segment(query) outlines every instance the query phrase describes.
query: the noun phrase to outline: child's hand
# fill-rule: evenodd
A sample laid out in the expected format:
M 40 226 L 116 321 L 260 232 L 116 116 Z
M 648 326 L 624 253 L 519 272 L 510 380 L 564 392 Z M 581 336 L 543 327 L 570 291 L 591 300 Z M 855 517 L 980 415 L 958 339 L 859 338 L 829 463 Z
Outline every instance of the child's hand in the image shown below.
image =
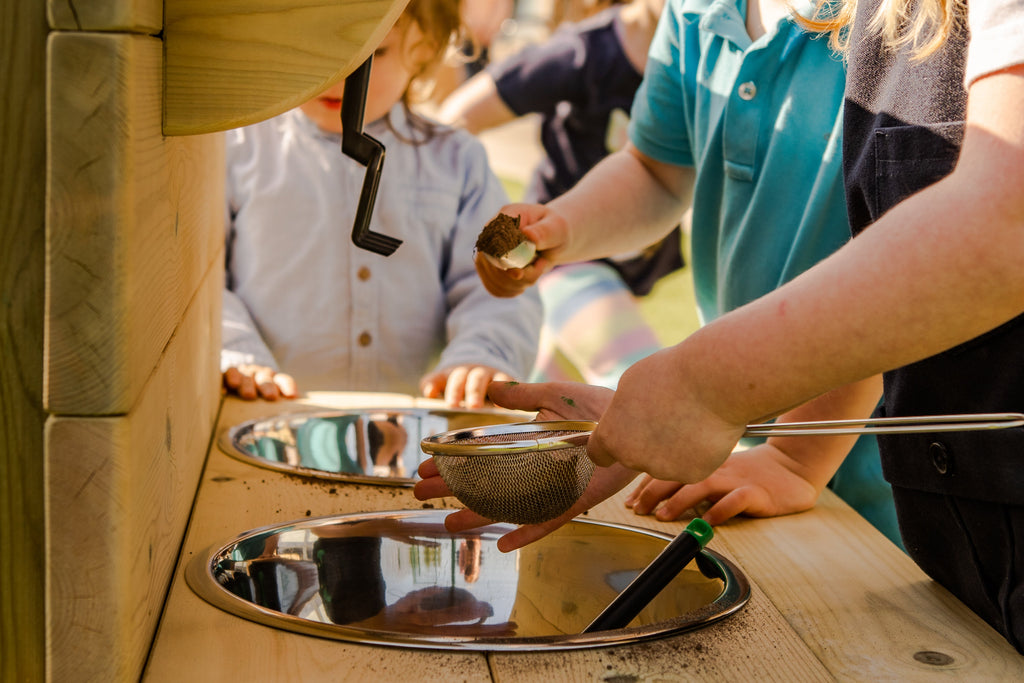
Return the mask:
M 522 525 L 502 536 L 496 544 L 500 551 L 507 552 L 517 549 L 542 538 L 600 502 L 615 494 L 636 477 L 637 473 L 617 464 L 596 468 L 588 486 L 581 497 L 569 510 L 559 517 L 539 524 Z M 421 478 L 414 486 L 414 496 L 419 500 L 429 500 L 453 495 L 439 474 L 435 463 L 432 457 L 421 464 L 417 472 Z M 462 509 L 445 516 L 445 529 L 455 533 L 486 525 L 493 522 L 468 509 Z
M 260 398 L 269 401 L 275 401 L 279 398 L 295 398 L 297 394 L 297 388 L 294 380 L 290 375 L 277 372 L 267 366 L 249 365 L 232 366 L 223 372 L 223 385 L 228 393 L 236 395 L 244 400 L 253 400 Z
M 653 513 L 660 521 L 673 521 L 705 502 L 712 504 L 702 516 L 709 524 L 716 525 L 740 514 L 756 517 L 771 517 L 804 511 L 813 507 L 820 493 L 814 485 L 798 474 L 799 465 L 794 466 L 784 452 L 769 444 L 761 444 L 747 450 L 734 452 L 715 472 L 702 481 L 688 485 L 654 478 L 645 474 L 637 487 L 630 493 L 625 502 L 636 514 L 645 515 Z
M 493 296 L 503 298 L 510 298 L 520 295 L 536 282 L 539 278 L 551 268 L 551 263 L 540 255 L 529 265 L 524 268 L 515 268 L 503 269 L 494 264 L 478 252 L 474 257 L 475 266 L 479 277 L 486 290 Z
M 527 383 L 509 382 L 495 382 L 488 390 L 488 397 L 497 405 L 509 409 L 536 412 L 538 421 L 562 420 L 583 420 L 598 421 L 610 402 L 615 392 L 608 388 L 573 382 Z
M 446 404 L 451 407 L 464 407 L 470 409 L 482 408 L 485 404 L 487 388 L 492 381 L 510 381 L 512 377 L 490 366 L 466 364 L 437 370 L 423 377 L 420 382 L 421 394 L 428 398 L 444 398 Z
M 488 394 L 494 403 L 505 408 L 537 412 L 537 420 L 598 420 L 614 394 L 611 389 L 576 383 L 550 383 L 524 384 L 512 381 L 491 383 Z M 502 536 L 497 545 L 501 551 L 506 552 L 522 547 L 547 535 L 572 519 L 620 490 L 636 477 L 637 473 L 616 463 L 608 467 L 597 468 L 581 498 L 565 513 L 557 518 L 540 524 L 524 525 Z M 414 487 L 414 495 L 420 501 L 452 495 L 440 475 L 432 458 L 421 463 L 418 473 L 421 478 Z M 467 509 L 462 509 L 445 517 L 445 526 L 450 531 L 457 532 L 489 524 L 490 521 Z
M 568 232 L 567 224 L 562 217 L 550 210 L 548 206 L 537 204 L 512 204 L 502 208 L 501 213 L 512 216 L 518 216 L 521 220 L 521 229 L 536 247 L 538 253 L 533 262 L 524 268 L 513 268 L 504 270 L 479 254 L 475 255 L 475 266 L 481 280 L 488 292 L 497 297 L 507 298 L 518 296 L 554 266 L 558 262 L 554 257 L 565 249 Z
M 695 483 L 707 478 L 726 460 L 746 431 L 747 418 L 719 414 L 698 391 L 701 369 L 689 367 L 685 340 L 681 344 L 659 351 L 636 362 L 623 373 L 611 400 L 587 443 L 587 453 L 597 465 L 608 466 L 615 462 L 660 479 Z M 718 404 L 727 404 L 732 394 L 719 397 L 708 391 Z

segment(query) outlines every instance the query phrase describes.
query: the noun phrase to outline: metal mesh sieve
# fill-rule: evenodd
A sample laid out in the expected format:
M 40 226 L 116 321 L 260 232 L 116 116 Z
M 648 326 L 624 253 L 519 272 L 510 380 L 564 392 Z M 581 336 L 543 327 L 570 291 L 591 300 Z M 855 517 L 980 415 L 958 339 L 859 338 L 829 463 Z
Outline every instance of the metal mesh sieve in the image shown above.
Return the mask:
M 506 424 L 451 431 L 425 438 L 421 442 L 422 450 L 433 457 L 441 476 L 455 497 L 468 508 L 493 521 L 520 524 L 534 524 L 554 519 L 570 508 L 584 492 L 594 470 L 594 464 L 587 455 L 585 443 L 597 423 L 585 421 L 550 421 Z
M 441 476 L 458 500 L 475 512 L 494 521 L 526 524 L 543 522 L 559 516 L 575 503 L 587 487 L 595 466 L 586 453 L 586 441 L 598 423 L 590 421 L 548 421 L 495 425 L 447 432 L 421 440 L 421 449 L 433 457 Z M 1024 413 L 990 413 L 876 418 L 747 425 L 746 436 L 915 433 L 996 429 L 1024 426 Z

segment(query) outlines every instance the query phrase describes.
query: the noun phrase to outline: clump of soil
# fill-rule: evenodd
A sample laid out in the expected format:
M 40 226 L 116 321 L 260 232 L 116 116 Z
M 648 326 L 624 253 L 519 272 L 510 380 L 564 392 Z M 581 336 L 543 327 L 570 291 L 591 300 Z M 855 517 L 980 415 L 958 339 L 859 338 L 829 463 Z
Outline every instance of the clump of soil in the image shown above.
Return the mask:
M 529 238 L 520 230 L 520 216 L 513 217 L 499 212 L 483 229 L 476 240 L 476 249 L 481 252 L 498 258 L 504 255 Z

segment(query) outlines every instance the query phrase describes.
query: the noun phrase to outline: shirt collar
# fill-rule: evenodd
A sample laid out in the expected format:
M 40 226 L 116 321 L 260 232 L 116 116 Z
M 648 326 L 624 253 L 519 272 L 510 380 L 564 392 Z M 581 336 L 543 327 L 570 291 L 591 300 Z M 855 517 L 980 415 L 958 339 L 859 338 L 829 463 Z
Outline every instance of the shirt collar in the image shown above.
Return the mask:
M 683 9 L 684 14 L 698 12 L 705 9 L 699 21 L 701 29 L 708 31 L 730 41 L 742 49 L 749 47 L 752 42 L 746 30 L 745 19 L 745 8 L 749 0 L 712 0 L 711 4 L 684 2 Z M 816 5 L 815 0 L 794 0 L 791 4 L 796 12 L 803 16 L 811 16 Z M 769 41 L 777 31 L 778 26 L 768 28 Z M 789 18 L 780 21 L 793 22 Z

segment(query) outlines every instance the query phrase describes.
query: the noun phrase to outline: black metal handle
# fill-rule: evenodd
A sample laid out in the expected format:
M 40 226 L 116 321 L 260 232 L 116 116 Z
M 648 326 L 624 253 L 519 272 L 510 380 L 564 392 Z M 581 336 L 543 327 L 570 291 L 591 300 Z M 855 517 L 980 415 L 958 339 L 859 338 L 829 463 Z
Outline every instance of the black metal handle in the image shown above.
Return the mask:
M 691 522 L 687 529 L 674 538 L 659 554 L 581 633 L 590 633 L 598 631 L 625 628 L 643 609 L 692 560 L 699 555 L 702 549 L 713 534 L 710 525 L 698 518 Z
M 352 231 L 352 242 L 361 248 L 387 256 L 391 255 L 401 244 L 402 240 L 371 231 L 369 227 L 375 202 L 385 156 L 385 148 L 379 141 L 363 132 L 363 123 L 369 78 L 372 62 L 372 53 L 364 63 L 346 77 L 345 82 L 341 114 L 342 128 L 342 153 L 367 167 L 360 195 Z

